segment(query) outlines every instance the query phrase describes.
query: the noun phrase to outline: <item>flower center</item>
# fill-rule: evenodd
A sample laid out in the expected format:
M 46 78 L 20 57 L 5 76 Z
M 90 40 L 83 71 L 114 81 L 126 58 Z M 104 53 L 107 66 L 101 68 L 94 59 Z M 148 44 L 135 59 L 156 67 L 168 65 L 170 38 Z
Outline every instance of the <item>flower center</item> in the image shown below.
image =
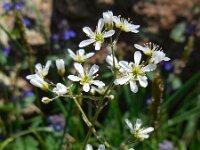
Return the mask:
M 102 34 L 96 33 L 95 38 L 96 41 L 99 41 L 103 43 L 104 42 L 104 38 Z
M 151 56 L 153 55 L 154 51 L 153 49 L 147 52 L 144 52 L 146 55 Z
M 135 80 L 136 78 L 137 80 L 137 76 L 144 76 L 144 73 L 141 71 L 142 67 L 141 65 L 136 66 L 136 65 L 133 64 L 132 67 L 132 72 L 131 72 Z
M 90 83 L 91 82 L 91 78 L 89 76 L 86 76 L 82 77 L 82 78 L 80 82 L 82 84 L 86 83 Z
M 134 137 L 140 140 L 141 141 L 143 141 L 143 139 L 140 135 L 140 130 L 138 130 L 134 133 Z
M 75 61 L 82 63 L 85 62 L 85 59 L 78 55 L 75 59 Z

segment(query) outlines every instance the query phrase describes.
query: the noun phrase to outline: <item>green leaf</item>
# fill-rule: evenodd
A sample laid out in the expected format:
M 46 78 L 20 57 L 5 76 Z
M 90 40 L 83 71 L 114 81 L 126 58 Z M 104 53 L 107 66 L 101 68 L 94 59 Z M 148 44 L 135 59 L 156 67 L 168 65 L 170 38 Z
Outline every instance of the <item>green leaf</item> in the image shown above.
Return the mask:
M 189 80 L 184 84 L 183 83 L 182 87 L 173 94 L 169 98 L 165 100 L 162 106 L 164 108 L 168 105 L 175 101 L 176 102 L 182 98 L 185 94 L 187 94 L 188 91 L 196 84 L 200 81 L 200 72 L 197 73 Z
M 186 27 L 186 24 L 185 23 L 181 23 L 177 25 L 173 28 L 173 29 L 170 34 L 170 38 L 174 40 L 176 42 L 183 42 L 185 40 L 185 36 L 184 38 L 183 34 Z

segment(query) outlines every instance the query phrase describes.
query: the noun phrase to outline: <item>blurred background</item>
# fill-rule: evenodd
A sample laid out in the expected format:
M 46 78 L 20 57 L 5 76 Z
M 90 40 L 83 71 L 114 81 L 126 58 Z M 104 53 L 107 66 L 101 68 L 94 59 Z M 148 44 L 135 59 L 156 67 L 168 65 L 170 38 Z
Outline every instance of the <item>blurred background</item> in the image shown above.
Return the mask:
M 127 139 L 129 133 L 124 123 L 124 118 L 129 117 L 133 122 L 138 116 L 144 120 L 144 124 L 156 126 L 156 132 L 149 141 L 136 145 L 136 149 L 183 150 L 189 149 L 196 150 L 200 148 L 200 71 L 200 0 L 194 0 L 88 0 L 9 0 L 1 0 L 0 3 L 0 150 L 5 149 L 31 150 L 42 149 L 54 150 L 59 149 L 81 149 L 81 144 L 87 132 L 87 128 L 82 119 L 73 101 L 57 100 L 47 105 L 41 104 L 41 97 L 51 95 L 51 93 L 41 91 L 31 86 L 25 77 L 33 72 L 35 63 L 40 63 L 45 64 L 47 60 L 55 60 L 58 58 L 63 58 L 67 66 L 67 73 L 71 72 L 72 61 L 68 55 L 67 48 L 77 51 L 79 42 L 86 38 L 81 27 L 88 26 L 95 30 L 98 19 L 101 18 L 104 11 L 111 10 L 115 16 L 120 15 L 125 18 L 129 18 L 135 24 L 141 25 L 139 34 L 126 33 L 122 33 L 116 46 L 118 59 L 132 60 L 135 49 L 132 44 L 137 43 L 141 44 L 149 42 L 155 43 L 161 46 L 166 55 L 171 58 L 171 61 L 159 64 L 160 75 L 151 77 L 150 84 L 147 89 L 141 89 L 139 93 L 135 94 L 131 93 L 128 87 L 124 86 L 113 91 L 114 94 L 119 94 L 115 100 L 105 106 L 105 111 L 99 116 L 99 135 L 110 143 L 114 147 L 124 150 L 127 148 L 123 140 Z M 108 54 L 105 46 L 101 50 L 96 52 L 96 55 L 86 63 L 103 65 Z M 83 100 L 82 105 L 90 119 L 94 111 L 94 103 Z M 158 105 L 152 102 L 152 98 L 156 95 L 156 87 L 154 84 L 164 87 L 161 91 L 161 97 Z M 52 73 L 56 71 L 55 64 L 50 70 L 49 77 L 52 81 L 57 81 L 59 76 Z M 107 71 L 102 78 L 109 81 L 110 74 Z M 95 145 L 99 143 L 93 136 L 89 141 Z M 88 47 L 86 51 L 94 51 L 93 47 Z

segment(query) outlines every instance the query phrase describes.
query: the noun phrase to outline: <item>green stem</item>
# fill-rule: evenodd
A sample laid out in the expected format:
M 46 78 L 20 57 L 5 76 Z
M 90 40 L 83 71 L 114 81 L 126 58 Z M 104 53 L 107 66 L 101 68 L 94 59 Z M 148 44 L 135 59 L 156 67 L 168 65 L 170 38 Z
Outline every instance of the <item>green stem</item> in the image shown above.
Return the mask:
M 103 103 L 104 100 L 106 96 L 112 87 L 115 79 L 116 78 L 115 67 L 114 61 L 113 62 L 114 77 L 113 79 L 110 83 L 101 99 L 99 101 L 97 105 L 97 111 L 96 111 L 94 116 L 92 120 L 92 125 L 90 126 L 86 136 L 84 140 L 83 146 L 83 150 L 85 149 L 86 145 L 87 144 L 90 137 L 91 136 L 93 127 L 94 127 L 99 115 L 100 114 Z M 114 51 L 113 42 L 111 47 L 112 49 L 112 53 L 113 61 L 115 56 L 114 54 Z
M 5 149 L 5 148 L 8 144 L 12 142 L 17 138 L 31 133 L 40 132 L 52 132 L 54 131 L 49 128 L 45 128 L 47 127 L 44 128 L 30 129 L 23 131 L 17 134 L 12 136 L 7 139 L 2 143 L 1 142 L 0 149 L 1 150 Z
M 75 103 L 82 115 L 84 122 L 88 125 L 86 126 L 91 127 L 91 122 L 90 122 L 82 108 L 76 98 L 73 98 L 73 99 Z
M 91 130 L 98 140 L 103 143 L 109 148 L 111 147 L 108 143 L 108 142 L 104 140 L 99 136 L 98 136 L 94 127 L 93 125 L 93 128 L 91 123 L 92 122 L 90 122 L 82 108 L 76 98 L 73 98 L 73 99 L 75 103 L 82 115 L 84 121 L 90 129 L 90 127 L 92 127 Z

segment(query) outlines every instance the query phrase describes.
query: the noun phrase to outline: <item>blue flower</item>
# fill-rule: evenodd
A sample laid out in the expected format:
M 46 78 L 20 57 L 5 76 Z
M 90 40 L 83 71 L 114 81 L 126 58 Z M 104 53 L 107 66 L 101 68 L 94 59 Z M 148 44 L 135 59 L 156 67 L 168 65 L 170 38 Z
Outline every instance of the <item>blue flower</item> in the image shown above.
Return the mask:
M 10 53 L 10 49 L 8 48 L 4 48 L 3 51 L 4 56 L 5 55 L 9 55 Z
M 165 62 L 165 63 L 164 67 L 166 71 L 171 71 L 173 68 L 170 62 Z
M 54 33 L 54 34 L 51 35 L 52 40 L 55 41 L 59 40 L 59 35 Z
M 3 6 L 4 10 L 8 11 L 12 9 L 13 6 L 12 3 L 7 2 L 3 4 Z
M 163 142 L 159 144 L 159 150 L 174 150 L 175 148 L 172 142 L 167 140 L 164 140 Z
M 24 91 L 24 95 L 28 97 L 34 96 L 34 93 L 30 90 L 26 91 Z
M 17 2 L 15 6 L 15 7 L 17 10 L 21 10 L 23 7 L 23 3 L 21 2 Z
M 76 33 L 72 30 L 67 30 L 69 31 L 65 31 L 63 36 L 64 40 L 68 40 L 72 38 L 76 37 Z
M 65 121 L 64 116 L 60 115 L 52 115 L 48 117 L 48 119 L 51 123 L 50 127 L 54 129 L 56 131 L 60 131 L 64 129 Z
M 29 20 L 27 17 L 23 17 L 23 22 L 26 27 L 29 27 L 31 24 L 30 18 Z

